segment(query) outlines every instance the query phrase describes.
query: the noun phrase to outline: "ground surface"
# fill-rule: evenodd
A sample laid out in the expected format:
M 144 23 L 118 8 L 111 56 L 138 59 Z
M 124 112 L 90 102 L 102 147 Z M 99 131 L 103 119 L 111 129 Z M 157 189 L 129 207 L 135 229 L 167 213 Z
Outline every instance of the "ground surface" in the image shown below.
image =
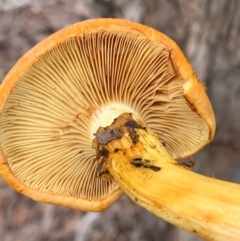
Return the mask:
M 206 83 L 207 89 L 215 111 L 218 125 L 215 139 L 210 146 L 194 157 L 197 162 L 194 170 L 205 175 L 232 181 L 240 182 L 240 47 L 240 1 L 216 0 L 211 1 L 203 0 L 169 0 L 134 0 L 130 1 L 124 0 L 70 0 L 66 1 L 60 0 L 39 1 L 35 0 L 0 0 L 0 82 L 19 57 L 38 42 L 47 36 L 61 28 L 75 22 L 94 17 L 121 17 L 144 23 L 158 29 L 173 38 L 181 47 L 190 60 L 201 80 Z M 0 241 L 94 241 L 126 241 L 130 240 L 147 241 L 199 241 L 200 239 L 163 222 L 131 202 L 127 197 L 123 197 L 119 202 L 103 213 L 86 213 L 49 205 L 37 203 L 17 193 L 0 178 Z

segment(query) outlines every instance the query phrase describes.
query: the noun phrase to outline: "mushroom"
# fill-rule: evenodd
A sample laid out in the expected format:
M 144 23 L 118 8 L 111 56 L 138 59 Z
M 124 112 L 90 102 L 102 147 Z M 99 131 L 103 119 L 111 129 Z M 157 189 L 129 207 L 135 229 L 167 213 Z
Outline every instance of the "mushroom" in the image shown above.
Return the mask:
M 239 186 L 194 174 L 173 160 L 187 157 L 198 151 L 211 141 L 215 132 L 215 120 L 212 108 L 205 91 L 204 85 L 199 82 L 190 65 L 179 48 L 171 39 L 151 28 L 125 20 L 115 19 L 94 19 L 75 24 L 59 31 L 38 44 L 21 58 L 7 75 L 0 87 L 0 173 L 5 180 L 18 191 L 38 201 L 55 204 L 87 211 L 100 211 L 106 209 L 116 201 L 126 192 L 133 200 L 167 221 L 209 240 L 220 240 L 219 236 L 233 238 L 237 233 L 240 237 Z M 215 211 L 219 213 L 216 220 Z

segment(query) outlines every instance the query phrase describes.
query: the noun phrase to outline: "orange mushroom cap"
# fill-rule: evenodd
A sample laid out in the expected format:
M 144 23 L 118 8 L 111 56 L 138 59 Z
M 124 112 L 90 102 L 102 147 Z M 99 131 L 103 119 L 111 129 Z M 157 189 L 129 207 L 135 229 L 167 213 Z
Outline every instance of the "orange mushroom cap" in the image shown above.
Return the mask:
M 140 119 L 156 133 L 160 135 L 162 140 L 166 143 L 167 150 L 176 158 L 182 158 L 191 155 L 202 148 L 213 138 L 215 131 L 215 120 L 211 105 L 205 91 L 205 87 L 199 82 L 190 65 L 177 45 L 165 35 L 153 29 L 140 24 L 118 19 L 94 19 L 72 25 L 61 30 L 42 41 L 24 55 L 15 65 L 6 77 L 0 87 L 0 173 L 7 182 L 20 192 L 38 201 L 50 203 L 88 211 L 97 211 L 105 209 L 124 194 L 115 180 L 102 180 L 96 176 L 96 169 L 95 152 L 91 147 L 93 136 L 99 126 L 108 126 L 120 113 L 131 112 L 136 117 Z

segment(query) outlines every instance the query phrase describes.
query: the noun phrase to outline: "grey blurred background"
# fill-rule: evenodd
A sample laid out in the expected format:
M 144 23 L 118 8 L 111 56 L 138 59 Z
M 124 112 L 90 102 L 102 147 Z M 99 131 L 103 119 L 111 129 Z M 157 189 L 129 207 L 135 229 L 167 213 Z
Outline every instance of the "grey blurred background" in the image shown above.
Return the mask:
M 214 141 L 193 158 L 197 161 L 194 171 L 209 176 L 235 182 L 240 182 L 240 0 L 190 0 L 70 0 L 66 1 L 62 0 L 0 0 L 0 82 L 18 59 L 30 48 L 50 34 L 70 24 L 90 18 L 104 17 L 125 18 L 151 26 L 166 34 L 177 42 L 192 64 L 199 77 L 206 85 L 217 118 L 217 129 Z M 37 203 L 22 195 L 17 193 L 0 178 L 0 241 L 136 241 L 200 241 L 200 239 L 160 220 L 130 201 L 126 196 L 103 213 L 86 213 L 55 206 Z

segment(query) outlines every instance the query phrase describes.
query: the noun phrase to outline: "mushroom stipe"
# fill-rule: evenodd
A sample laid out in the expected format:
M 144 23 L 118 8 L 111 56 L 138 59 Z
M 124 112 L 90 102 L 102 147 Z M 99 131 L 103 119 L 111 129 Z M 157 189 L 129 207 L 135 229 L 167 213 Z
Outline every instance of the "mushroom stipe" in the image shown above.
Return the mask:
M 179 163 L 174 160 L 159 140 L 160 137 L 154 133 L 148 128 L 134 128 L 138 137 L 138 141 L 134 143 L 130 135 L 129 127 L 124 124 L 128 120 L 136 122 L 139 126 L 143 126 L 142 122 L 132 118 L 131 114 L 126 113 L 121 115 L 113 122 L 112 126 L 104 127 L 108 129 L 119 127 L 122 134 L 121 138 L 110 141 L 106 144 L 102 145 L 97 142 L 97 137 L 93 141 L 93 145 L 97 153 L 104 147 L 109 151 L 102 167 L 104 169 L 109 170 L 109 177 L 113 178 L 119 182 L 121 187 L 124 191 L 132 200 L 156 215 L 173 224 L 191 232 L 206 240 L 214 240 L 218 241 L 233 240 L 237 241 L 240 234 L 240 230 L 239 223 L 228 223 L 232 220 L 239 220 L 240 216 L 239 194 L 234 193 L 234 199 L 229 198 L 222 186 L 227 187 L 228 191 L 239 191 L 239 186 L 214 179 L 200 176 L 188 170 L 194 165 L 194 161 Z M 215 206 L 212 202 L 221 202 L 221 205 Z M 225 200 L 229 205 L 225 205 Z M 224 204 L 224 210 L 221 208 Z M 226 231 L 225 227 L 230 231 Z M 206 210 L 208 215 L 206 216 Z
M 74 24 L 59 31 L 41 42 L 23 56 L 10 71 L 0 86 L 0 175 L 13 187 L 20 192 L 38 201 L 86 211 L 101 211 L 107 209 L 125 193 L 135 202 L 159 217 L 206 240 L 225 241 L 238 241 L 240 236 L 240 189 L 239 185 L 201 176 L 190 171 L 193 162 L 180 164 L 174 160 L 189 157 L 201 149 L 213 139 L 215 132 L 215 119 L 211 104 L 206 94 L 205 87 L 198 79 L 191 66 L 177 45 L 165 35 L 147 26 L 120 19 L 93 19 Z
M 125 128 L 128 134 L 132 141 L 133 145 L 137 143 L 139 139 L 138 140 L 139 137 L 135 129 L 140 129 L 147 130 L 145 129 L 147 128 L 140 125 L 133 119 L 129 119 L 121 126 L 113 128 L 112 126 L 103 128 L 99 128 L 98 133 L 95 133 L 97 144 L 95 143 L 94 142 L 93 146 L 98 146 L 97 157 L 96 159 L 98 164 L 96 170 L 97 176 L 106 179 L 112 178 L 112 177 L 105 166 L 104 166 L 109 155 L 109 150 L 105 149 L 107 148 L 102 145 L 105 145 L 115 140 L 117 140 L 121 139 L 124 132 L 125 131 L 121 128 L 128 127 L 126 128 Z M 148 168 L 154 171 L 159 171 L 161 168 L 150 163 L 150 160 L 146 159 L 142 159 L 141 157 L 135 157 L 131 159 L 130 158 L 130 163 L 136 167 Z M 118 120 L 116 117 L 113 122 L 114 126 L 118 124 Z M 116 148 L 114 150 L 115 153 L 122 149 Z M 130 115 L 125 114 L 130 118 L 131 118 Z M 130 149 L 134 148 L 132 145 Z M 122 123 L 122 121 L 119 122 Z

